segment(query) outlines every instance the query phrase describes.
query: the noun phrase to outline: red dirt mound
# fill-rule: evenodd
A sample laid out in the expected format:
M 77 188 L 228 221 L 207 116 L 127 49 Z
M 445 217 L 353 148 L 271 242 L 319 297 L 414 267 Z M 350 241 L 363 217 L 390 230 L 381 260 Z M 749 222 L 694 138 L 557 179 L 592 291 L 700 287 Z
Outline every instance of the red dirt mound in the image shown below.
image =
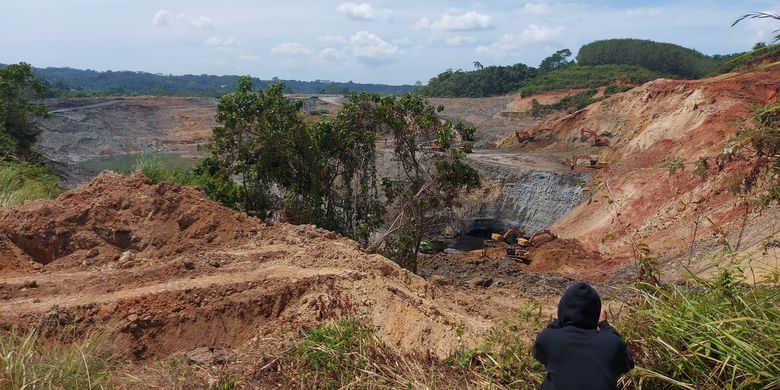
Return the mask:
M 301 330 L 346 314 L 359 315 L 375 325 L 385 342 L 402 350 L 446 356 L 462 342 L 473 346 L 494 324 L 522 304 L 515 291 L 467 286 L 433 285 L 381 256 L 364 253 L 354 241 L 314 227 L 265 222 L 217 205 L 198 190 L 162 183 L 154 184 L 141 175 L 125 176 L 106 172 L 87 186 L 64 193 L 57 200 L 32 202 L 0 210 L 0 327 L 41 324 L 55 335 L 65 326 L 86 332 L 110 325 L 118 329 L 117 342 L 128 345 L 128 354 L 143 359 L 201 347 L 230 348 L 253 348 L 256 340 L 293 338 Z M 461 339 L 459 328 L 467 332 Z
M 185 251 L 197 250 L 202 247 L 249 237 L 258 232 L 257 221 L 249 221 L 246 215 L 233 212 L 212 202 L 197 190 L 163 183 L 154 185 L 140 173 L 126 178 L 107 172 L 98 177 L 88 185 L 66 193 L 52 202 L 34 202 L 10 208 L 0 213 L 0 272 L 22 271 L 53 263 L 51 268 L 70 269 L 88 265 L 102 266 L 119 259 L 125 251 L 145 257 L 163 259 Z

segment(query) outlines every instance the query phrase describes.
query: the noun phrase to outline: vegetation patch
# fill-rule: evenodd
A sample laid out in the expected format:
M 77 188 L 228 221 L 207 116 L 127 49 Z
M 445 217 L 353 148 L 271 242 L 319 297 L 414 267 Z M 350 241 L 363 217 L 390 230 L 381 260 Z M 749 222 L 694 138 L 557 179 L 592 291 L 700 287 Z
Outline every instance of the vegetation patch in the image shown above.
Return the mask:
M 648 40 L 632 39 L 609 39 L 592 42 L 581 47 L 577 56 L 578 64 L 587 66 L 602 65 L 626 65 L 642 67 L 651 71 L 672 75 L 682 78 L 700 78 L 715 73 L 720 63 L 718 59 L 703 54 L 695 50 L 669 43 L 661 43 Z
M 639 66 L 627 65 L 609 65 L 590 66 L 576 65 L 550 72 L 535 78 L 524 84 L 519 92 L 524 96 L 529 96 L 547 91 L 554 91 L 581 88 L 594 88 L 611 85 L 621 82 L 631 84 L 639 84 L 659 78 L 670 77 L 670 75 L 650 70 Z
M 220 167 L 213 158 L 209 157 L 203 160 L 191 169 L 184 169 L 170 168 L 159 158 L 141 154 L 136 163 L 134 169 L 155 182 L 164 181 L 175 184 L 200 188 L 211 199 L 225 206 L 243 211 L 242 204 L 239 198 L 239 187 Z
M 28 200 L 41 199 L 50 199 L 55 197 L 61 193 L 61 189 L 59 183 L 59 179 L 55 176 L 44 166 L 23 162 L 0 162 L 0 207 L 5 207 L 24 202 Z
M 103 335 L 95 335 L 80 341 L 67 344 L 47 344 L 40 339 L 36 331 L 23 332 L 17 328 L 5 331 L 0 331 L 0 388 L 12 390 L 23 389 L 99 389 L 108 388 L 128 379 L 121 379 L 115 374 L 116 360 L 109 348 L 111 341 Z
M 537 70 L 524 64 L 517 64 L 509 66 L 494 66 L 482 67 L 480 63 L 475 63 L 475 70 L 470 71 L 456 70 L 449 69 L 430 80 L 427 85 L 417 91 L 420 95 L 435 97 L 481 97 L 506 94 L 513 92 L 520 88 L 524 82 L 536 76 Z
M 776 389 L 780 384 L 780 290 L 775 287 L 757 287 L 743 284 L 737 275 L 743 273 L 723 270 L 714 280 L 695 279 L 689 284 L 678 287 L 653 287 L 642 290 L 640 300 L 620 322 L 628 343 L 633 347 L 637 364 L 643 367 L 635 371 L 632 377 L 638 387 L 655 388 L 670 384 L 686 388 L 729 389 Z

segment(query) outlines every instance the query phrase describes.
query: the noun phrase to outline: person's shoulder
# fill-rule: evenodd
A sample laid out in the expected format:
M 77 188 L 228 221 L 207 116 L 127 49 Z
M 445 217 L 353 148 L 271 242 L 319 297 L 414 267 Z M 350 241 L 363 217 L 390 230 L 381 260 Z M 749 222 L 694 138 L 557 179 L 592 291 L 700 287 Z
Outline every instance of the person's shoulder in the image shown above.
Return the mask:
M 539 332 L 537 338 L 540 339 L 546 337 L 555 333 L 560 330 L 559 326 L 558 321 L 553 321 L 546 327 Z

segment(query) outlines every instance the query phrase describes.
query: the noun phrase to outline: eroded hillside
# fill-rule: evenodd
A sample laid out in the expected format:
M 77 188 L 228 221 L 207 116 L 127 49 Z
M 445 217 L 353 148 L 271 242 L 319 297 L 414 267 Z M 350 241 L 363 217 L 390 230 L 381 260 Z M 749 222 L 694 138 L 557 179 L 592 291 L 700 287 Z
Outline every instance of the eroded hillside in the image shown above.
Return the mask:
M 599 251 L 611 260 L 604 267 L 620 266 L 633 258 L 631 240 L 648 243 L 653 252 L 666 259 L 679 258 L 684 255 L 705 255 L 719 249 L 724 235 L 732 243 L 738 243 L 743 248 L 753 247 L 757 250 L 747 257 L 762 258 L 757 246 L 763 238 L 776 232 L 771 226 L 777 215 L 773 212 L 745 214 L 743 205 L 724 189 L 727 179 L 744 167 L 739 164 L 715 166 L 729 140 L 738 132 L 740 123 L 757 107 L 777 102 L 780 89 L 780 67 L 773 66 L 696 81 L 656 80 L 591 105 L 570 115 L 529 128 L 530 140 L 512 135 L 499 142 L 499 146 L 523 153 L 530 151 L 559 154 L 569 160 L 574 170 L 592 172 L 594 181 L 605 183 L 593 195 L 593 203 L 584 202 L 552 227 L 561 237 L 578 239 L 589 249 Z M 708 157 L 712 163 L 706 180 L 691 175 L 692 163 L 701 157 Z M 596 146 L 592 135 L 582 135 L 581 129 L 592 130 L 608 141 L 609 146 Z M 688 162 L 688 169 L 670 174 L 669 167 L 675 159 Z

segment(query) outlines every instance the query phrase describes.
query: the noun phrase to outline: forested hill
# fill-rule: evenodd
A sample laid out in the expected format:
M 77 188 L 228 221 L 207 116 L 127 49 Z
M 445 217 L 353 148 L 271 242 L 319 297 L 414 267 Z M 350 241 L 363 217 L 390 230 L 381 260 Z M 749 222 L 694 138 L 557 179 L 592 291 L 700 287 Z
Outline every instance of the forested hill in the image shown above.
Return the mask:
M 582 65 L 606 65 L 610 64 L 640 66 L 649 70 L 672 75 L 683 78 L 700 78 L 716 73 L 723 60 L 730 56 L 709 56 L 692 49 L 686 48 L 675 44 L 636 39 L 610 39 L 592 42 L 581 47 L 577 56 L 577 64 Z
M 474 62 L 474 70 L 448 70 L 434 77 L 418 91 L 422 95 L 440 97 L 481 97 L 519 92 L 526 95 L 547 91 L 575 88 L 592 88 L 613 85 L 620 82 L 641 83 L 661 77 L 684 79 L 696 79 L 729 71 L 742 64 L 759 59 L 763 56 L 776 55 L 780 46 L 757 44 L 753 51 L 724 55 L 706 55 L 694 50 L 674 44 L 635 39 L 609 39 L 588 43 L 580 48 L 575 61 L 569 59 L 573 53 L 567 49 L 559 50 L 543 60 L 537 68 L 520 63 L 509 66 L 482 66 L 478 61 Z
M 239 76 L 235 75 L 220 76 L 212 75 L 168 75 L 131 71 L 105 71 L 83 70 L 64 67 L 35 68 L 34 72 L 49 84 L 48 96 L 73 96 L 97 94 L 187 96 L 212 96 L 217 97 L 236 90 Z M 333 93 L 370 92 L 400 95 L 414 90 L 415 86 L 405 85 L 364 84 L 349 82 L 335 82 L 323 80 L 309 81 L 287 80 L 262 80 L 254 77 L 256 87 L 264 89 L 272 83 L 282 81 L 290 92 L 299 93 Z M 0 63 L 0 68 L 5 66 Z

